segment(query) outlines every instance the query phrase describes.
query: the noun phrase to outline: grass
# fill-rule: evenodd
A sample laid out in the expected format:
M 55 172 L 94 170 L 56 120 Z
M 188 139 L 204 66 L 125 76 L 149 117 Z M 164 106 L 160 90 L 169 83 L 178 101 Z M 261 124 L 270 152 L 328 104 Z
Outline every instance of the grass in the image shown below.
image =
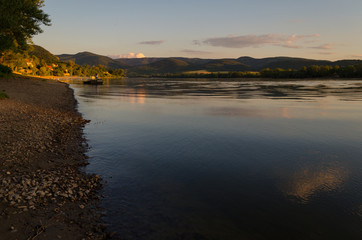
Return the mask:
M 7 99 L 10 97 L 4 92 L 0 92 L 0 100 Z

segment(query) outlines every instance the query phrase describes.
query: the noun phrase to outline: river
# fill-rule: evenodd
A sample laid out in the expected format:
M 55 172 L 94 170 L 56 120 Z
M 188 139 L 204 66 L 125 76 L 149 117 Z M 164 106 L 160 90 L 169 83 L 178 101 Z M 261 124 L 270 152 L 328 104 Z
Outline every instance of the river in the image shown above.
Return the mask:
M 279 81 L 196 79 L 126 79 L 106 80 L 104 85 L 98 86 L 83 85 L 72 80 L 71 85 L 79 103 L 78 107 L 84 118 L 92 120 L 84 130 L 90 149 L 88 153 L 90 164 L 86 170 L 101 175 L 105 181 L 101 205 L 104 209 L 104 220 L 110 229 L 125 240 L 200 239 L 220 240 L 263 239 L 362 239 L 362 81 L 343 80 Z

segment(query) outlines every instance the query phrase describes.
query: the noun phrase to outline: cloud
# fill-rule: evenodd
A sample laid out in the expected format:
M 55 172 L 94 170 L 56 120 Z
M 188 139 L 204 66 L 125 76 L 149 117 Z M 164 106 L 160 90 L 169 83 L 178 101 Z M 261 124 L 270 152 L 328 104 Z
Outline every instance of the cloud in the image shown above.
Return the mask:
M 155 41 L 145 41 L 139 42 L 139 44 L 150 45 L 159 45 L 165 42 L 164 40 L 159 40 Z
M 250 35 L 232 36 L 212 38 L 207 39 L 202 41 L 196 40 L 193 41 L 194 44 L 199 45 L 205 44 L 217 47 L 236 48 L 260 47 L 267 45 L 272 45 L 289 48 L 300 48 L 304 47 L 300 45 L 296 45 L 296 43 L 301 41 L 301 40 L 317 38 L 319 37 L 319 34 L 305 35 L 299 35 L 295 34 L 291 35 L 277 34 L 266 34 L 262 35 Z
M 337 191 L 343 189 L 343 185 L 349 177 L 349 172 L 341 165 L 333 162 L 329 163 L 330 162 L 321 164 L 313 164 L 305 166 L 293 173 L 282 187 L 282 191 L 287 195 L 295 198 L 290 200 L 296 200 L 301 203 L 308 203 L 312 199 L 314 195 L 324 192 Z
M 145 55 L 142 53 L 130 53 L 126 54 L 114 55 L 110 55 L 108 56 L 114 59 L 123 58 L 145 58 Z
M 323 50 L 329 50 L 333 49 L 333 45 L 335 44 L 329 43 L 325 44 L 323 44 L 318 46 L 312 47 L 311 48 Z
M 200 55 L 205 55 L 212 54 L 212 52 L 206 51 L 201 51 L 195 50 L 185 49 L 181 51 L 181 52 L 189 54 Z
M 332 55 L 336 53 L 331 52 L 318 52 L 318 54 L 323 55 Z
M 352 55 L 351 57 L 362 58 L 362 54 L 354 54 L 356 55 Z
M 197 40 L 193 40 L 193 44 L 196 45 L 202 45 L 202 41 Z
M 287 44 L 276 44 L 279 46 L 287 48 L 291 48 L 298 49 L 303 48 L 303 47 L 299 45 Z

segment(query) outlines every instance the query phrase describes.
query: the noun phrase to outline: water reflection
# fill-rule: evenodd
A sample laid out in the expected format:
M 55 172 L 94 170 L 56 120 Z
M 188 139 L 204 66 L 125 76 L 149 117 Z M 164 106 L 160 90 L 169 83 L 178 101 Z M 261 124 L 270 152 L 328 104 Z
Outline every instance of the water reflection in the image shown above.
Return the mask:
M 141 89 L 143 88 L 139 89 L 131 89 L 126 97 L 130 103 L 145 104 L 146 97 L 146 93 L 145 89 Z
M 212 107 L 207 110 L 206 114 L 214 116 L 234 117 L 256 117 L 260 118 L 269 117 L 274 114 L 273 113 L 273 112 L 269 110 L 265 111 L 260 111 L 259 109 L 247 108 L 242 108 L 230 107 L 224 106 L 226 107 Z
M 361 239 L 362 165 L 360 157 L 362 153 L 361 139 L 362 133 L 362 81 L 221 81 L 213 79 L 193 80 L 163 79 L 125 79 L 120 80 L 109 80 L 104 86 L 84 86 L 75 82 L 72 86 L 79 101 L 79 109 L 87 119 L 105 124 L 90 124 L 86 126 L 85 133 L 92 148 L 89 153 L 91 162 L 87 170 L 101 174 L 107 182 L 104 189 L 103 206 L 107 213 L 105 219 L 111 229 L 124 239 L 148 240 L 153 239 L 310 239 Z
M 173 96 L 177 97 L 182 96 L 209 96 L 230 97 L 243 99 L 254 98 L 290 99 L 307 101 L 313 98 L 319 98 L 329 96 L 334 96 L 348 100 L 361 100 L 362 86 L 361 81 L 332 81 L 303 81 L 299 80 L 287 81 L 268 81 L 256 80 L 252 81 L 246 80 L 239 81 L 231 79 L 221 80 L 196 79 L 192 80 L 168 79 L 130 79 L 124 78 L 122 79 L 105 79 L 103 86 L 86 86 L 91 92 L 96 89 L 99 94 L 103 91 L 107 92 L 117 86 L 123 90 L 127 90 L 131 89 L 137 91 L 141 91 L 145 94 L 161 97 L 162 96 L 169 97 Z M 74 84 L 81 84 L 81 80 L 72 80 L 65 81 Z M 132 92 L 125 91 L 121 91 L 121 94 L 132 94 Z
M 305 204 L 309 202 L 316 194 L 324 192 L 341 191 L 343 190 L 343 184 L 347 181 L 348 175 L 348 171 L 342 166 L 336 162 L 328 163 L 330 162 L 322 162 L 312 165 L 306 166 L 294 172 L 285 184 L 288 185 L 284 188 L 284 192 L 286 195 L 295 197 L 300 202 Z

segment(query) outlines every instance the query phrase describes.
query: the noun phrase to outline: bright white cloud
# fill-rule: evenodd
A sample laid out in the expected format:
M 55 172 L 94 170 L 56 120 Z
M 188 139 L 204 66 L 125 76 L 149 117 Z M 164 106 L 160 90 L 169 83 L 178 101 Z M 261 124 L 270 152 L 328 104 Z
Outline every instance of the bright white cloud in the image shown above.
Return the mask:
M 145 55 L 142 53 L 130 53 L 126 54 L 114 55 L 110 55 L 108 56 L 114 59 L 121 58 L 145 58 Z
M 210 38 L 202 41 L 194 40 L 194 44 L 199 45 L 204 44 L 218 47 L 235 48 L 260 47 L 267 45 L 273 45 L 282 47 L 293 48 L 301 48 L 304 46 L 296 44 L 302 41 L 300 40 L 311 39 L 315 39 L 319 37 L 319 34 L 305 35 L 299 35 L 295 34 L 291 35 L 277 34 L 265 34 L 261 35 L 251 35 L 231 36 L 214 38 Z

